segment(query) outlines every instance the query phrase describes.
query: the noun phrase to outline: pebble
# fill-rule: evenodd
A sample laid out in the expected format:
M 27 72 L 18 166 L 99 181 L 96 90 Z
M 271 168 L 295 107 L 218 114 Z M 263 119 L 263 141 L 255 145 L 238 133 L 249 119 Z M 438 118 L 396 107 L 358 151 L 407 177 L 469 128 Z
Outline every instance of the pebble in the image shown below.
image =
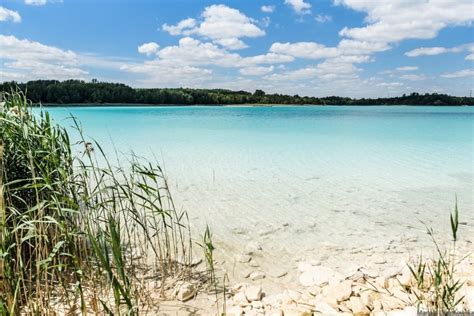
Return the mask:
M 360 297 L 356 297 L 354 296 L 350 298 L 349 302 L 349 306 L 352 311 L 354 315 L 369 315 L 370 311 L 364 304 L 361 299 Z
M 261 300 L 262 296 L 262 290 L 261 286 L 247 286 L 244 291 L 245 291 L 245 295 L 248 301 L 252 301 Z
M 325 267 L 321 267 L 319 266 L 315 267 L 311 266 L 311 268 L 306 270 L 300 275 L 299 279 L 300 283 L 304 286 L 315 286 L 313 285 L 320 286 L 329 282 L 331 276 L 333 276 L 334 272 L 330 269 Z
M 254 281 L 262 279 L 263 279 L 267 276 L 262 272 L 258 271 L 255 271 L 251 273 L 249 277 L 250 277 L 250 279 Z
M 237 261 L 241 263 L 247 263 L 251 261 L 252 257 L 249 255 L 244 254 L 242 255 L 238 255 L 236 258 Z
M 196 290 L 193 284 L 188 282 L 184 282 L 181 284 L 177 285 L 176 289 L 175 290 L 176 295 L 176 299 L 183 302 L 188 300 L 192 298 L 196 294 Z
M 261 251 L 262 251 L 262 249 L 261 245 L 257 242 L 253 241 L 253 242 L 248 243 L 245 248 L 245 254 L 248 255 L 253 255 Z
M 346 300 L 350 298 L 352 291 L 352 281 L 348 280 L 346 280 L 342 282 L 334 285 L 330 285 L 326 287 L 324 287 L 322 292 L 324 296 L 334 298 L 337 302 L 341 302 Z

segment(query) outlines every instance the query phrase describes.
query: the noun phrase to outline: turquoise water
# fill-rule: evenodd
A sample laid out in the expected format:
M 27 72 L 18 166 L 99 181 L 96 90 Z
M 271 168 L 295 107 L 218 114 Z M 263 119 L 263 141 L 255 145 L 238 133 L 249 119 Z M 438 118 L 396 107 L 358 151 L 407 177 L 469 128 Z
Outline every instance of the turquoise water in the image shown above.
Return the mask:
M 278 106 L 272 107 L 193 107 L 69 107 L 48 109 L 57 122 L 65 126 L 73 125 L 68 116 L 74 115 L 81 121 L 86 134 L 100 142 L 108 153 L 115 149 L 124 155 L 132 150 L 137 154 L 151 158 L 156 157 L 164 167 L 179 207 L 189 211 L 195 229 L 199 231 L 209 222 L 224 249 L 233 249 L 248 240 L 259 240 L 265 249 L 281 258 L 292 258 L 295 252 L 338 264 L 327 254 L 337 252 L 340 258 L 350 254 L 353 261 L 355 252 L 383 248 L 389 257 L 392 253 L 385 246 L 403 239 L 421 239 L 425 231 L 416 219 L 423 220 L 441 232 L 445 232 L 446 217 L 453 205 L 456 193 L 463 213 L 466 235 L 474 233 L 474 107 L 429 107 L 401 106 L 349 107 L 345 106 L 309 107 Z

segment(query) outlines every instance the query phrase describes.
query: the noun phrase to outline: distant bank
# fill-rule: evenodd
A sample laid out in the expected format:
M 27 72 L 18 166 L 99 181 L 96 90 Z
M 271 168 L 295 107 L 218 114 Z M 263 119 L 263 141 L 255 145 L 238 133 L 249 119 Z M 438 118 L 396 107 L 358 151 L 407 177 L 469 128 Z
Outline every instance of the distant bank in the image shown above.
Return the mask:
M 474 97 L 459 97 L 436 93 L 426 94 L 413 93 L 396 97 L 380 98 L 364 98 L 358 99 L 334 96 L 322 97 L 314 97 L 294 95 L 274 94 L 268 94 L 261 90 L 256 90 L 252 93 L 247 91 L 235 91 L 223 89 L 160 88 L 142 89 L 136 89 L 120 83 L 97 82 L 96 80 L 89 82 L 74 80 L 59 81 L 55 80 L 38 80 L 25 83 L 9 82 L 0 83 L 0 91 L 9 92 L 18 88 L 27 93 L 27 97 L 34 103 L 40 103 L 52 106 L 60 106 L 70 104 L 85 106 L 110 105 L 116 106 L 173 105 L 281 105 L 413 105 L 446 106 L 474 105 Z

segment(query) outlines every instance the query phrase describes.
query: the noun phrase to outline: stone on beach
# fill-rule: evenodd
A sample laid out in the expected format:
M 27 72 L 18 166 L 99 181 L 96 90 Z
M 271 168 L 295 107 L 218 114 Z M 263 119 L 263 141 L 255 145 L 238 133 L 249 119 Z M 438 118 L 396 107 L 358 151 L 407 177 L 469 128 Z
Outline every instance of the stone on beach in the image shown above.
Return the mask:
M 248 301 L 252 301 L 261 300 L 262 296 L 262 290 L 261 286 L 247 286 L 244 291 L 246 297 Z
M 192 298 L 196 294 L 196 290 L 193 284 L 188 282 L 184 282 L 182 283 L 177 285 L 175 289 L 176 297 L 179 301 L 186 301 Z
M 262 251 L 262 249 L 261 245 L 257 242 L 253 241 L 253 242 L 248 243 L 245 248 L 245 253 L 243 254 L 249 255 L 253 255 L 261 251 Z
M 237 261 L 241 263 L 246 263 L 250 262 L 252 258 L 251 257 L 250 255 L 244 254 L 242 255 L 238 255 L 236 258 Z
M 360 297 L 354 297 L 354 296 L 350 298 L 349 302 L 349 306 L 351 309 L 353 314 L 356 315 L 369 315 L 370 311 L 365 305 L 362 301 Z
M 352 281 L 348 280 L 344 281 L 334 285 L 330 285 L 326 287 L 324 287 L 322 292 L 325 297 L 335 298 L 337 302 L 341 302 L 348 299 L 351 295 L 352 291 Z
M 328 283 L 331 278 L 334 274 L 334 271 L 329 268 L 318 266 L 313 266 L 312 265 L 301 267 L 304 269 L 302 274 L 300 275 L 299 280 L 302 285 L 307 287 L 312 286 L 320 286 L 326 283 Z
M 238 292 L 234 295 L 233 300 L 234 304 L 244 307 L 248 305 L 249 303 L 249 302 L 244 292 Z
M 339 313 L 334 307 L 327 303 L 323 301 L 320 301 L 316 303 L 314 307 L 314 310 L 323 314 L 324 315 L 332 315 L 339 314 Z
M 263 272 L 257 271 L 252 272 L 249 276 L 252 281 L 263 279 L 265 278 L 265 274 Z

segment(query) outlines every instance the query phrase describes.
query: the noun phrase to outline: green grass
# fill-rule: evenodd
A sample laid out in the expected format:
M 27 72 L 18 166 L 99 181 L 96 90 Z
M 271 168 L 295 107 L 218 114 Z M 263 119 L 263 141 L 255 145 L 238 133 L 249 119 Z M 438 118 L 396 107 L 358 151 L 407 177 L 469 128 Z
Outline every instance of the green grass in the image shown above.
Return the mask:
M 185 280 L 192 277 L 191 265 L 178 263 L 178 258 L 184 258 L 190 264 L 192 258 L 191 240 L 187 214 L 176 210 L 166 180 L 160 167 L 133 155 L 125 166 L 112 166 L 98 143 L 86 141 L 79 123 L 73 120 L 82 141 L 72 145 L 66 130 L 54 124 L 46 111 L 42 111 L 40 115 L 32 115 L 29 100 L 20 92 L 1 95 L 3 101 L 0 112 L 0 314 L 15 315 L 20 313 L 47 314 L 57 310 L 76 313 L 123 314 L 139 314 L 147 302 L 149 291 L 158 291 L 165 295 L 167 280 Z M 143 284 L 146 279 L 158 280 L 156 289 L 149 289 Z M 73 148 L 79 148 L 80 155 L 73 154 Z
M 407 287 L 406 291 L 415 295 L 416 299 L 416 304 L 419 311 L 427 312 L 431 315 L 445 315 L 450 313 L 454 313 L 464 297 L 458 295 L 464 284 L 456 276 L 456 266 L 469 255 L 460 258 L 456 251 L 456 242 L 458 237 L 459 217 L 459 213 L 456 199 L 454 210 L 450 215 L 450 219 L 452 239 L 452 247 L 448 250 L 441 249 L 435 237 L 432 229 L 427 226 L 427 232 L 433 243 L 437 255 L 432 259 L 420 256 L 417 262 L 408 266 L 415 281 L 414 287 Z

